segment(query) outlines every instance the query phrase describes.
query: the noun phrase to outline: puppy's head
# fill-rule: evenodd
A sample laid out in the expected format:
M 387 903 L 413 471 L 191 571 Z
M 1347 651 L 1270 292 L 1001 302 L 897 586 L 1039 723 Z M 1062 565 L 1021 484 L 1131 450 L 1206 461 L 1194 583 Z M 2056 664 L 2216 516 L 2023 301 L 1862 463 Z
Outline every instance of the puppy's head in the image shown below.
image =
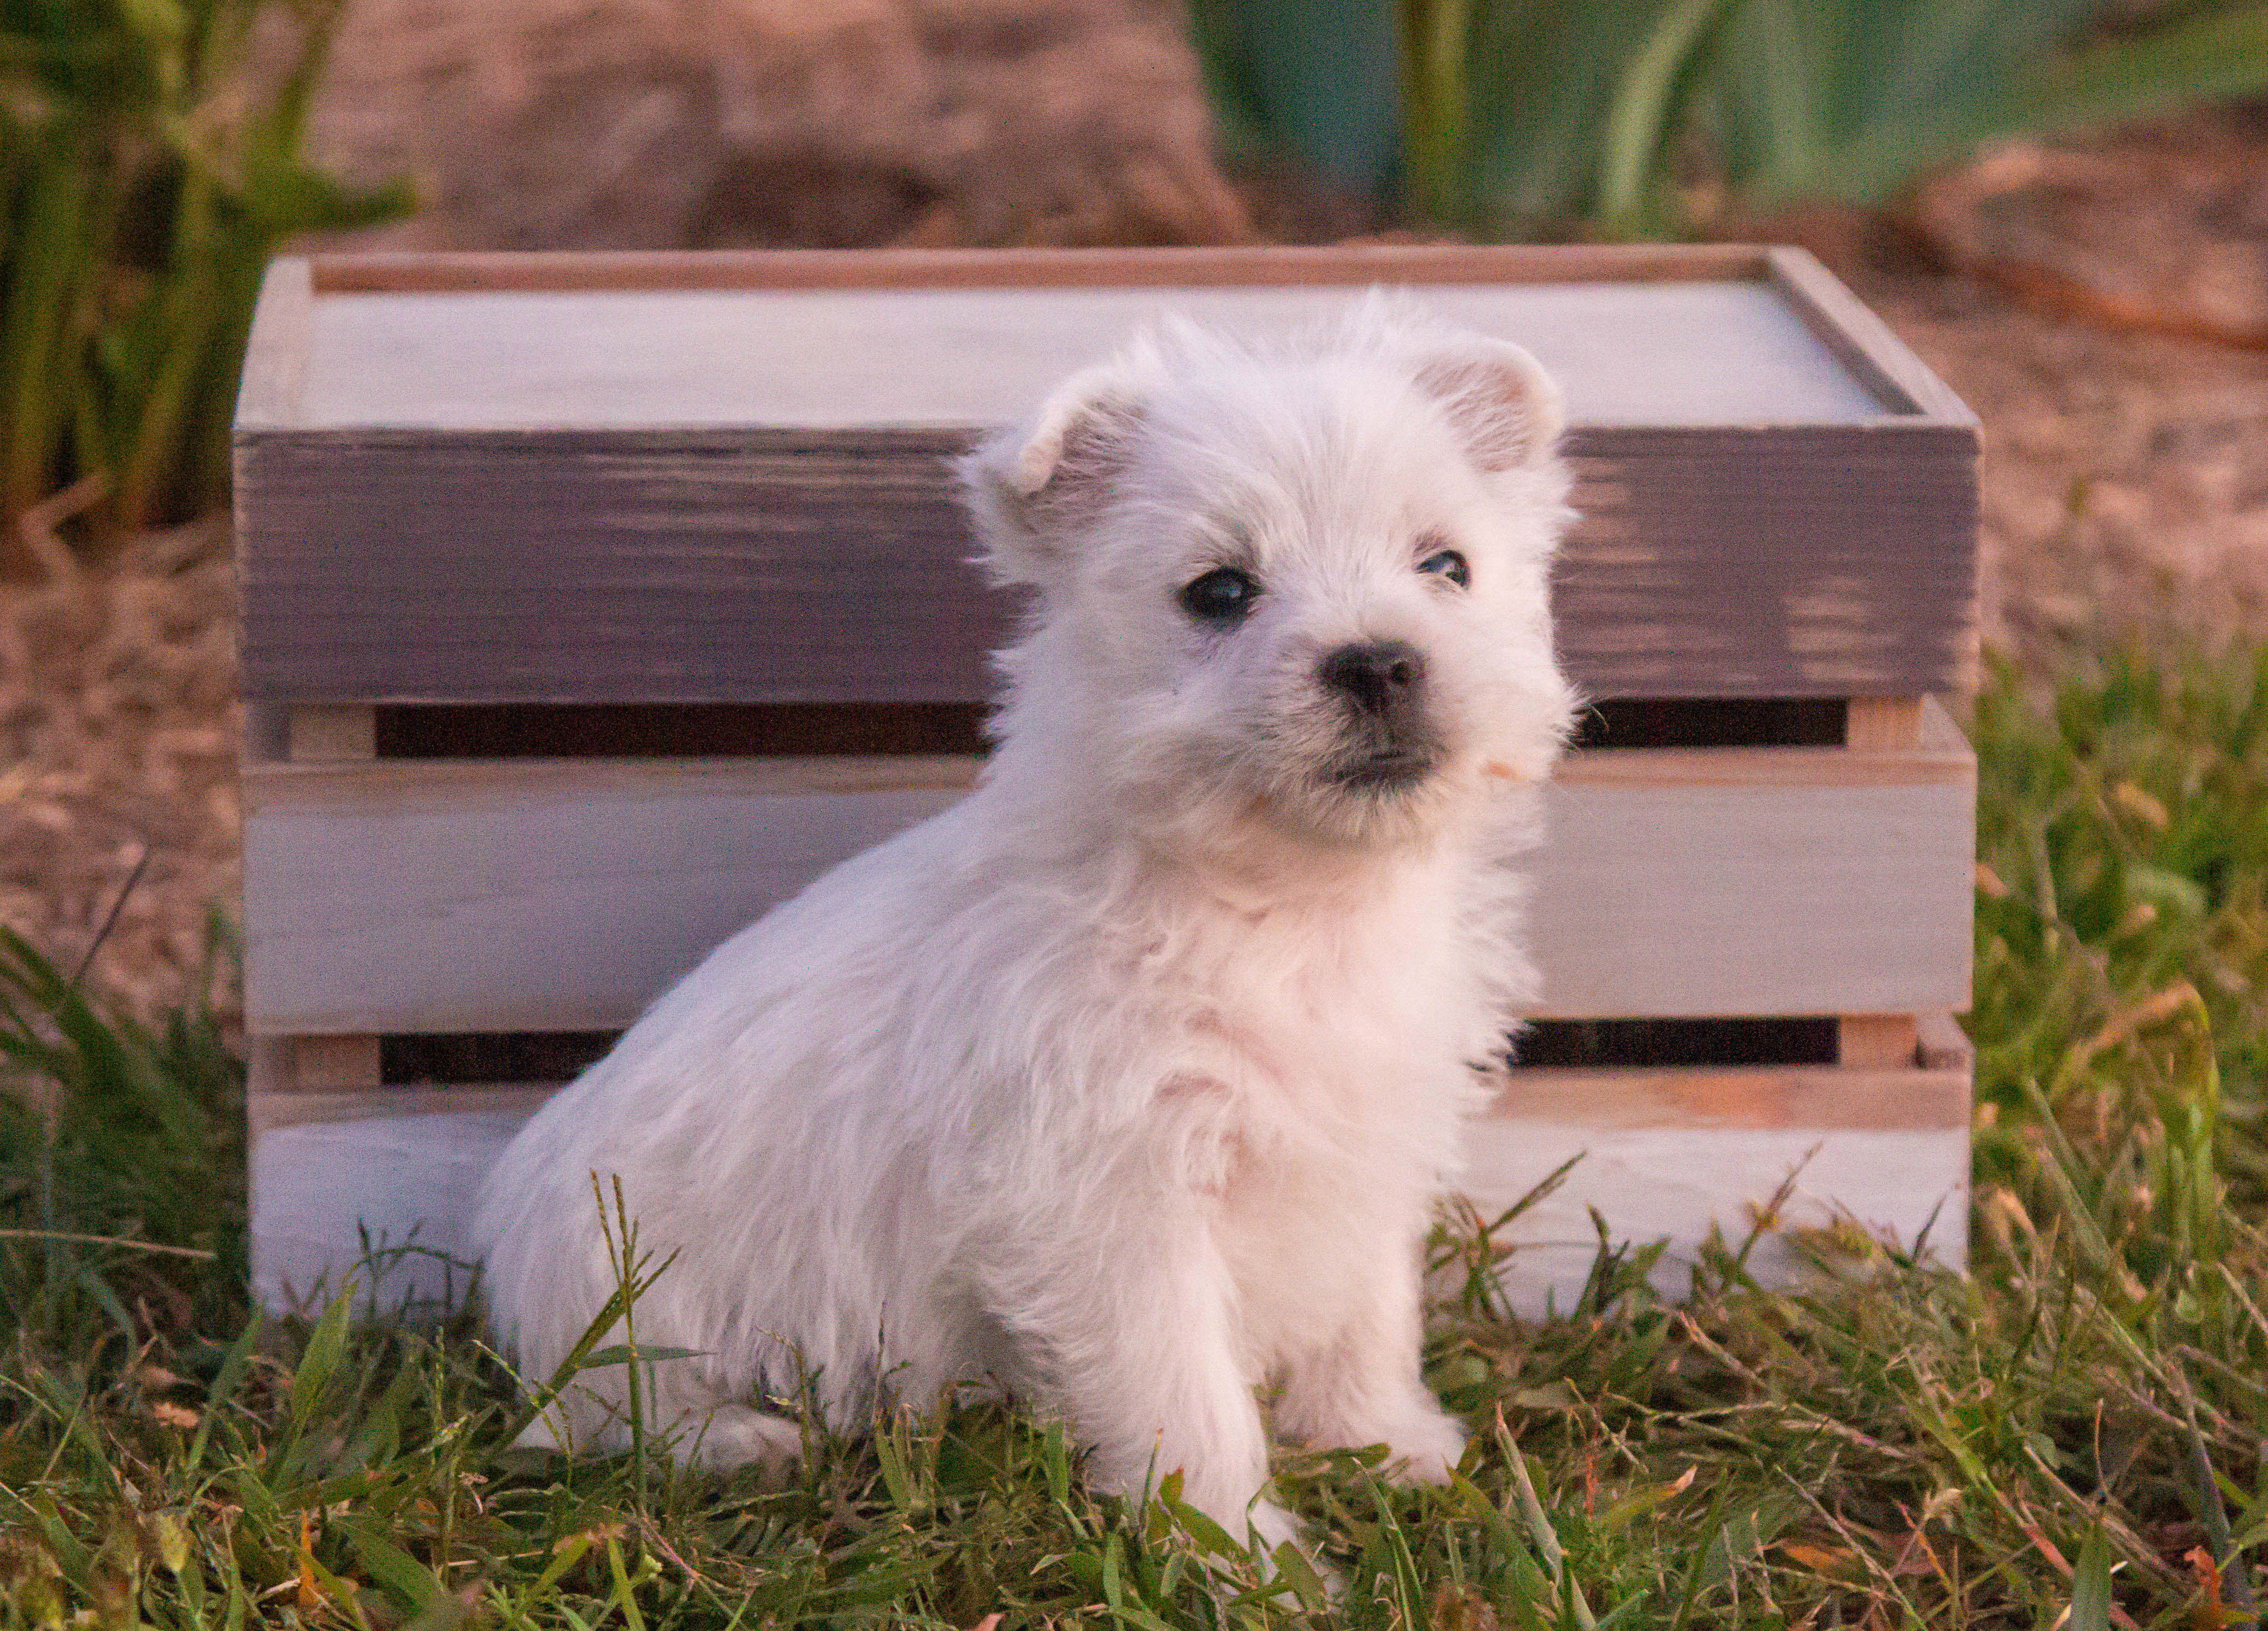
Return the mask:
M 1267 825 L 1325 842 L 1380 842 L 1421 836 L 1490 786 L 1546 775 L 1572 719 L 1572 697 L 1553 657 L 1548 594 L 1549 562 L 1566 518 L 1558 391 L 1528 352 L 1505 343 L 1433 325 L 1376 296 L 1309 341 L 1269 351 L 1185 325 L 1170 325 L 1062 385 L 1029 424 L 987 441 L 961 468 L 995 575 L 1038 590 L 1034 630 L 1005 660 L 1012 689 L 998 728 L 1012 748 L 1027 733 L 1050 739 L 1054 761 L 1134 810 Z

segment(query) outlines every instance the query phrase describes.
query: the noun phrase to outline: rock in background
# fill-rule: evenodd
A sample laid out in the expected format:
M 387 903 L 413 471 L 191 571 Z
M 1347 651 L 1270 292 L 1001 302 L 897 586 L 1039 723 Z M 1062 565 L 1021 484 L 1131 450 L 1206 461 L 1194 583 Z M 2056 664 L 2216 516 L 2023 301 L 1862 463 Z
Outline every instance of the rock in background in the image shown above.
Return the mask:
M 1172 0 L 360 0 L 350 9 L 313 113 L 313 153 L 357 181 L 412 177 L 423 208 L 415 219 L 356 240 L 365 247 L 513 248 L 1032 244 L 1059 245 L 1218 243 L 1249 236 L 1247 212 L 1214 164 L 1204 85 Z

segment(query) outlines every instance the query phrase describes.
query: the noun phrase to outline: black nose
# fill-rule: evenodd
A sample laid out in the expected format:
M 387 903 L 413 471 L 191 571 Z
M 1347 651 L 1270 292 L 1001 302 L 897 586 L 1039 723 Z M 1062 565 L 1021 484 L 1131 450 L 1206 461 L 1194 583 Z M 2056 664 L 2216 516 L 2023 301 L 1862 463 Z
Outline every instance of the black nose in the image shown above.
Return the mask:
M 1365 712 L 1390 716 L 1409 702 L 1424 675 L 1424 658 L 1418 649 L 1403 641 L 1382 641 L 1343 646 L 1329 653 L 1322 662 L 1321 677 L 1326 687 L 1347 696 Z

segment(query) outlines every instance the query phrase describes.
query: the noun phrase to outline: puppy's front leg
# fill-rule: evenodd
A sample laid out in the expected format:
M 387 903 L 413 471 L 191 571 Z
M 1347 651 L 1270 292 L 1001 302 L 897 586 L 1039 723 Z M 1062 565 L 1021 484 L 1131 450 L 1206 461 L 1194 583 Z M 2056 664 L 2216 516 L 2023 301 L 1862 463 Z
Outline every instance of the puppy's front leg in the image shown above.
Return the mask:
M 1420 1369 L 1423 1332 L 1416 1242 L 1395 1239 L 1388 1230 L 1384 1238 L 1347 1243 L 1355 1301 L 1350 1317 L 1322 1342 L 1288 1362 L 1277 1420 L 1285 1433 L 1322 1449 L 1386 1443 L 1393 1469 L 1401 1477 L 1434 1483 L 1445 1482 L 1462 1455 L 1466 1435 L 1425 1385 Z
M 1204 1221 L 1170 1196 L 1133 1201 L 1122 1196 L 1108 1215 L 1052 1219 L 1044 1231 L 1052 1248 L 987 1274 L 993 1313 L 1013 1335 L 1023 1364 L 1091 1450 L 1087 1475 L 1096 1488 L 1135 1499 L 1177 1469 L 1182 1475 L 1182 1497 L 1241 1539 L 1249 1523 L 1270 1549 L 1298 1532 L 1291 1515 L 1257 1497 L 1267 1476 L 1267 1440 L 1233 1324 L 1232 1281 Z

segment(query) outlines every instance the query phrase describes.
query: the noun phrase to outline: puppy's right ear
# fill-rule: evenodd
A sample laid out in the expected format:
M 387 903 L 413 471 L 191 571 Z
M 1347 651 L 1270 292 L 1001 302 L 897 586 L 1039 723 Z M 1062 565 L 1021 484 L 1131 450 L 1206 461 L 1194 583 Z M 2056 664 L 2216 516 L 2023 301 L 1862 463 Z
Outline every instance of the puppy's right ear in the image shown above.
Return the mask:
M 1094 517 L 1131 460 L 1148 399 L 1162 369 L 1154 347 L 1138 343 L 1120 356 L 1073 375 L 1049 395 L 1029 424 L 994 434 L 957 463 L 966 498 L 986 549 L 985 563 L 998 582 L 1045 585 L 1057 577 L 1083 528 Z

